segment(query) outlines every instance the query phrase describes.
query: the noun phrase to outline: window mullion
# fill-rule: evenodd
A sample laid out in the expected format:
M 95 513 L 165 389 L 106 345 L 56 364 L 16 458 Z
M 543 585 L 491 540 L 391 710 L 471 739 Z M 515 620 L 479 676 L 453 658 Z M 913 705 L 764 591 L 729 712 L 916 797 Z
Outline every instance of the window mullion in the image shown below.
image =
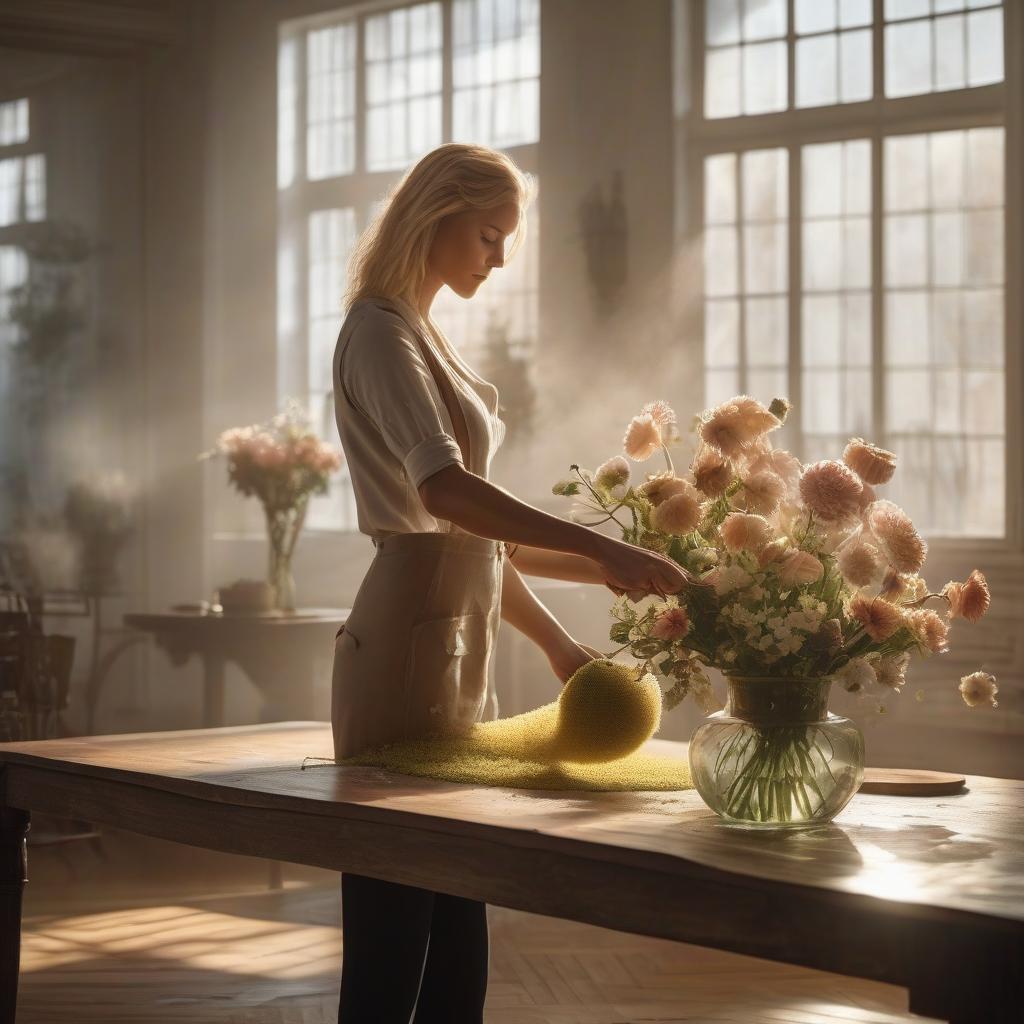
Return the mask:
M 367 170 L 366 161 L 366 134 L 367 130 L 366 103 L 366 72 L 365 49 L 365 17 L 360 16 L 356 21 L 356 35 L 355 108 L 355 174 L 365 174 Z M 362 210 L 357 210 L 357 223 L 361 223 L 366 212 Z
M 884 220 L 883 135 L 881 131 L 872 132 L 871 161 L 871 229 L 870 236 L 871 258 L 872 415 L 874 437 L 878 439 L 875 443 L 886 445 L 887 424 L 884 409 L 885 396 L 884 335 L 885 326 L 884 307 L 884 292 L 883 226 Z
M 802 226 L 803 222 L 802 201 L 802 151 L 800 145 L 793 145 L 789 151 L 788 164 L 788 277 L 789 281 L 788 298 L 789 345 L 788 352 L 788 387 L 793 407 L 790 414 L 793 418 L 792 441 L 802 454 L 806 454 L 803 411 L 802 320 Z
M 795 23 L 795 0 L 787 0 L 787 29 L 786 42 L 787 64 L 787 101 L 786 110 L 790 111 L 795 108 L 795 44 L 796 40 Z
M 452 5 L 451 0 L 444 0 L 442 6 L 442 142 L 452 142 L 453 108 L 453 78 Z
M 737 155 L 735 170 L 735 207 L 737 267 L 737 316 L 739 348 L 739 393 L 746 394 L 748 387 L 747 379 L 748 375 L 746 309 L 745 252 L 745 231 L 743 175 L 744 152 L 740 151 Z

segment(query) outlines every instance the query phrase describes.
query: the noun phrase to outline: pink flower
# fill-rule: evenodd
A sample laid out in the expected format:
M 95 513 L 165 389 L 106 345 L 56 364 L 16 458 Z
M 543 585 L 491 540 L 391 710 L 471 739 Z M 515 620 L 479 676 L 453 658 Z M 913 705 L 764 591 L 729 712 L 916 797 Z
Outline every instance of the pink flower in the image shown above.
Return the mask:
M 631 420 L 623 440 L 625 454 L 636 461 L 645 461 L 661 447 L 663 443 L 661 431 L 658 424 L 649 413 L 643 413 Z
M 910 661 L 910 653 L 905 651 L 895 655 L 884 655 L 875 665 L 876 677 L 880 685 L 898 691 L 905 683 L 905 673 Z
M 674 437 L 677 432 L 677 419 L 674 411 L 664 400 L 656 400 L 643 406 L 641 413 L 650 415 L 658 426 L 664 437 Z
M 824 570 L 822 564 L 812 553 L 801 550 L 794 550 L 784 557 L 780 563 L 777 571 L 781 582 L 787 586 L 796 586 L 814 582 L 822 577 Z
M 251 455 L 254 464 L 264 469 L 278 469 L 286 465 L 288 460 L 287 453 L 280 445 L 265 442 L 253 447 Z
M 908 581 L 890 565 L 885 572 L 880 588 L 879 595 L 892 603 L 896 603 L 899 598 L 908 590 Z
M 837 522 L 842 521 L 859 514 L 859 501 L 862 485 L 858 477 L 844 464 L 831 460 L 823 460 L 805 468 L 799 482 L 800 494 L 808 508 L 822 520 Z
M 686 489 L 679 493 L 671 495 L 654 508 L 651 517 L 651 525 L 658 531 L 676 536 L 682 536 L 693 531 L 700 522 L 701 514 L 700 504 L 695 488 L 684 481 L 680 481 Z
M 849 603 L 849 614 L 863 625 L 866 633 L 873 640 L 880 642 L 892 636 L 904 623 L 903 613 L 893 605 L 881 598 L 871 598 L 859 593 Z
M 725 519 L 719 528 L 723 542 L 728 550 L 734 552 L 745 550 L 759 552 L 773 539 L 771 527 L 767 520 L 761 515 L 750 513 L 732 512 Z
M 694 460 L 691 471 L 696 485 L 702 492 L 710 498 L 718 498 L 725 492 L 732 480 L 733 470 L 729 462 L 716 450 L 710 447 L 704 447 Z
M 837 559 L 840 570 L 845 579 L 855 586 L 859 587 L 871 584 L 876 578 L 880 568 L 878 551 L 869 544 L 859 541 L 848 545 L 840 551 Z
M 755 473 L 765 469 L 770 470 L 781 478 L 785 483 L 790 494 L 795 498 L 798 494 L 799 480 L 804 468 L 801 462 L 789 452 L 783 449 L 773 449 L 758 455 L 749 462 L 748 473 Z
M 927 551 L 927 545 L 917 532 L 911 520 L 901 508 L 886 500 L 877 500 L 866 510 L 865 519 L 879 547 L 891 565 L 901 573 L 917 573 L 924 562 Z
M 861 479 L 865 483 L 874 485 L 888 482 L 893 476 L 896 465 L 896 454 L 868 443 L 861 438 L 855 436 L 847 445 L 844 451 L 843 460 Z
M 761 469 L 747 476 L 743 481 L 744 485 L 739 493 L 745 510 L 767 516 L 775 512 L 786 492 L 786 486 L 782 478 L 770 469 Z
M 650 635 L 656 638 L 666 640 L 676 640 L 686 635 L 690 628 L 690 622 L 689 617 L 685 609 L 681 607 L 673 607 L 658 615 L 651 628 Z
M 785 554 L 787 549 L 787 540 L 784 538 L 778 538 L 765 546 L 758 554 L 758 562 L 760 568 L 764 568 L 770 564 L 778 563 Z
M 959 690 L 964 701 L 969 707 L 974 707 L 982 703 L 988 703 L 994 708 L 999 707 L 995 697 L 998 691 L 995 675 L 982 671 L 977 671 L 961 678 Z
M 949 604 L 948 616 L 950 620 L 962 618 L 972 622 L 978 621 L 987 611 L 990 605 L 990 593 L 986 578 L 979 570 L 975 569 L 964 583 L 950 582 L 943 589 L 942 594 L 947 597 Z
M 700 432 L 702 439 L 726 457 L 739 456 L 749 451 L 764 434 L 781 426 L 781 421 L 755 399 L 746 395 L 740 395 L 716 407 L 701 425 Z
M 686 492 L 688 486 L 687 482 L 675 475 L 672 471 L 667 470 L 657 474 L 649 475 L 646 480 L 636 490 L 645 496 L 654 506 L 658 506 L 669 497 Z
M 595 483 L 605 488 L 609 489 L 628 482 L 630 477 L 630 468 L 626 459 L 621 456 L 614 456 L 599 466 L 595 473 Z
M 905 623 L 920 643 L 924 644 L 934 653 L 942 653 L 948 650 L 948 624 L 932 609 L 915 608 L 906 610 L 905 615 Z

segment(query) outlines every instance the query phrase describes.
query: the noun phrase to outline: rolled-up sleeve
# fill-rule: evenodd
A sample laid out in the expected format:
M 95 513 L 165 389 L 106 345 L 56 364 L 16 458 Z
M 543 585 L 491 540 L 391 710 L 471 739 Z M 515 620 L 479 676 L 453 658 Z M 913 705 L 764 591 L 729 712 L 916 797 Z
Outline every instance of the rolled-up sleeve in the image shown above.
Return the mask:
M 354 330 L 341 360 L 340 378 L 351 403 L 377 427 L 388 449 L 402 465 L 408 478 L 415 487 L 447 465 L 463 463 L 461 451 L 451 431 L 450 419 L 433 377 L 408 326 L 397 314 L 380 312 L 363 320 Z

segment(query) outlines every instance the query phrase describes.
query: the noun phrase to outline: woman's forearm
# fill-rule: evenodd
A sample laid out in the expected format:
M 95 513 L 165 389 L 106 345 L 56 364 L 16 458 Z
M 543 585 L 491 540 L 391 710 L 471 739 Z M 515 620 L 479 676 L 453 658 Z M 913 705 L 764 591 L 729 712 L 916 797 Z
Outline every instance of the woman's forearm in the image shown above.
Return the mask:
M 502 488 L 466 470 L 460 465 L 450 465 L 431 476 L 420 485 L 419 492 L 424 505 L 431 515 L 451 522 L 477 536 L 563 552 L 594 559 L 610 539 L 584 526 L 561 519 L 521 501 Z
M 516 547 L 511 559 L 517 569 L 524 575 L 541 577 L 579 583 L 604 584 L 605 578 L 599 564 L 590 558 L 580 555 L 534 547 L 521 544 Z
M 573 643 L 570 635 L 527 585 L 514 565 L 507 558 L 503 564 L 503 576 L 501 602 L 501 618 L 535 642 L 550 658 L 561 646 Z

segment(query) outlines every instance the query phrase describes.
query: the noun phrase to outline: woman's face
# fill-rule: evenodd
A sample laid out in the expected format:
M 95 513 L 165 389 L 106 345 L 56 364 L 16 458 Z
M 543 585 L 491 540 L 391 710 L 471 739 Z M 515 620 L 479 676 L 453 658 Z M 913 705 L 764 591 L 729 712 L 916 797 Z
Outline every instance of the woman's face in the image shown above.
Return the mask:
M 439 224 L 428 258 L 428 268 L 431 274 L 463 298 L 471 298 L 493 269 L 503 267 L 506 238 L 515 231 L 519 218 L 518 203 L 509 202 L 487 209 L 471 209 L 445 217 Z

